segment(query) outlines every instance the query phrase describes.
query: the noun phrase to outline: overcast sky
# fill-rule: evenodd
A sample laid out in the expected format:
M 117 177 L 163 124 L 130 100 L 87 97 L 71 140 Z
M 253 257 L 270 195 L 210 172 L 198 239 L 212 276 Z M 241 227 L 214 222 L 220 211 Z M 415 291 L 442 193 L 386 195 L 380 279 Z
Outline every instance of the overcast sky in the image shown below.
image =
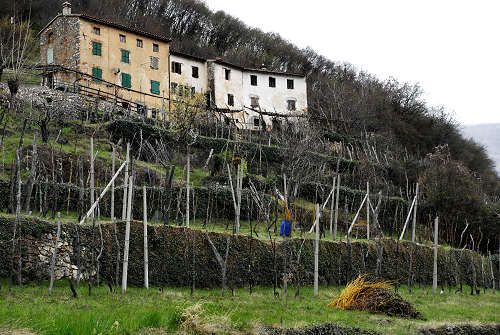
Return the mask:
M 500 123 L 500 0 L 336 0 L 204 0 L 213 11 L 222 10 L 237 17 L 250 26 L 277 33 L 300 47 L 310 46 L 316 51 L 334 61 L 346 61 L 383 79 L 391 76 L 401 81 L 420 83 L 426 93 L 425 98 L 430 105 L 443 105 L 461 124 Z

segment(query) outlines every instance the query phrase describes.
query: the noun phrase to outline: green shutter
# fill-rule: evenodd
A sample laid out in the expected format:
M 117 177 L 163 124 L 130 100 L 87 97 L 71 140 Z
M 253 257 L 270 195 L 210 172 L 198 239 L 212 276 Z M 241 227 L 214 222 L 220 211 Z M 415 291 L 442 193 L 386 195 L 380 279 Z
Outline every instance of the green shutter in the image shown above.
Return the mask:
M 98 82 L 100 82 L 102 78 L 102 69 L 98 68 L 92 68 L 92 71 L 93 81 Z
M 128 63 L 130 63 L 129 56 L 130 52 L 127 50 L 121 50 L 121 62 Z
M 160 82 L 152 80 L 151 81 L 151 93 L 156 94 L 160 94 Z
M 92 54 L 94 55 L 101 56 L 102 52 L 102 44 L 98 42 L 94 42 L 93 40 L 92 45 Z
M 122 73 L 122 87 L 129 88 L 131 88 L 131 75 L 126 73 Z

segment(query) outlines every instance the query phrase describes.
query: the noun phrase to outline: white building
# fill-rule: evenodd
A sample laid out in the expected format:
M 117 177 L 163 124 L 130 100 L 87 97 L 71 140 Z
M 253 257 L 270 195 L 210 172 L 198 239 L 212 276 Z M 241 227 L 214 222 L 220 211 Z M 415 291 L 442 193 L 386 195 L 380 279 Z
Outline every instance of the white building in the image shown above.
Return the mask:
M 265 68 L 257 69 L 246 68 L 226 62 L 222 59 L 209 60 L 177 52 L 171 51 L 171 88 L 172 94 L 178 95 L 186 92 L 207 94 L 210 106 L 226 113 L 226 117 L 233 120 L 238 127 L 248 129 L 272 129 L 276 122 L 282 122 L 275 115 L 301 114 L 307 112 L 307 87 L 305 75 L 272 71 Z
M 205 59 L 198 57 L 174 51 L 170 51 L 170 61 L 171 65 L 170 70 L 170 86 L 173 94 L 181 94 L 185 91 L 189 91 L 191 93 L 197 93 L 206 94 L 208 81 L 207 78 L 207 63 Z

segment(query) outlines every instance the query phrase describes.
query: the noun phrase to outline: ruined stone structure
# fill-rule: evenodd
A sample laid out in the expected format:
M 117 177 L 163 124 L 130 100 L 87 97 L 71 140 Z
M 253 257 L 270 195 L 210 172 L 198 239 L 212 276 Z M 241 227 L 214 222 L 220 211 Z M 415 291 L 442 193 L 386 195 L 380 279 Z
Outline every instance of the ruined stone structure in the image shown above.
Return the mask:
M 63 12 L 50 21 L 39 33 L 41 57 L 41 64 L 44 69 L 43 85 L 60 90 L 69 90 L 109 100 L 126 109 L 131 108 L 144 116 L 162 120 L 175 108 L 175 103 L 197 94 L 206 95 L 209 108 L 220 111 L 227 121 L 232 121 L 240 129 L 270 129 L 280 123 L 278 115 L 302 114 L 307 111 L 307 89 L 305 75 L 273 71 L 264 68 L 251 69 L 229 63 L 220 58 L 207 59 L 169 50 L 170 39 L 134 28 L 84 14 L 71 14 L 71 4 L 66 1 L 63 5 Z

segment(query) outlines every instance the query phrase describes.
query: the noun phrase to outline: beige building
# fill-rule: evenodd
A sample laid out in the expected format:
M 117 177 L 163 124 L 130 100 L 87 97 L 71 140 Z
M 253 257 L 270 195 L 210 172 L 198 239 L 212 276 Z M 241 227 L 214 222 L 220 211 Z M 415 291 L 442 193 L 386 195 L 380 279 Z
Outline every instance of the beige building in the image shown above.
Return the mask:
M 229 63 L 220 58 L 208 59 L 169 50 L 170 39 L 131 27 L 83 14 L 71 14 L 71 4 L 64 2 L 63 12 L 50 21 L 39 33 L 41 56 L 41 64 L 45 70 L 43 84 L 56 89 L 71 90 L 113 101 L 151 118 L 162 119 L 174 107 L 172 103 L 197 94 L 206 95 L 208 108 L 218 111 L 220 116 L 240 128 L 251 129 L 271 129 L 279 125 L 282 115 L 290 116 L 307 112 L 307 90 L 306 77 L 300 74 L 272 71 L 265 68 L 251 69 Z
M 41 65 L 45 66 L 44 84 L 57 89 L 74 89 L 89 95 L 97 95 L 109 99 L 114 99 L 125 108 L 130 107 L 150 117 L 161 118 L 159 111 L 168 109 L 169 79 L 169 45 L 170 39 L 134 28 L 83 14 L 71 14 L 71 5 L 67 1 L 63 6 L 63 12 L 50 21 L 39 33 L 41 56 Z

